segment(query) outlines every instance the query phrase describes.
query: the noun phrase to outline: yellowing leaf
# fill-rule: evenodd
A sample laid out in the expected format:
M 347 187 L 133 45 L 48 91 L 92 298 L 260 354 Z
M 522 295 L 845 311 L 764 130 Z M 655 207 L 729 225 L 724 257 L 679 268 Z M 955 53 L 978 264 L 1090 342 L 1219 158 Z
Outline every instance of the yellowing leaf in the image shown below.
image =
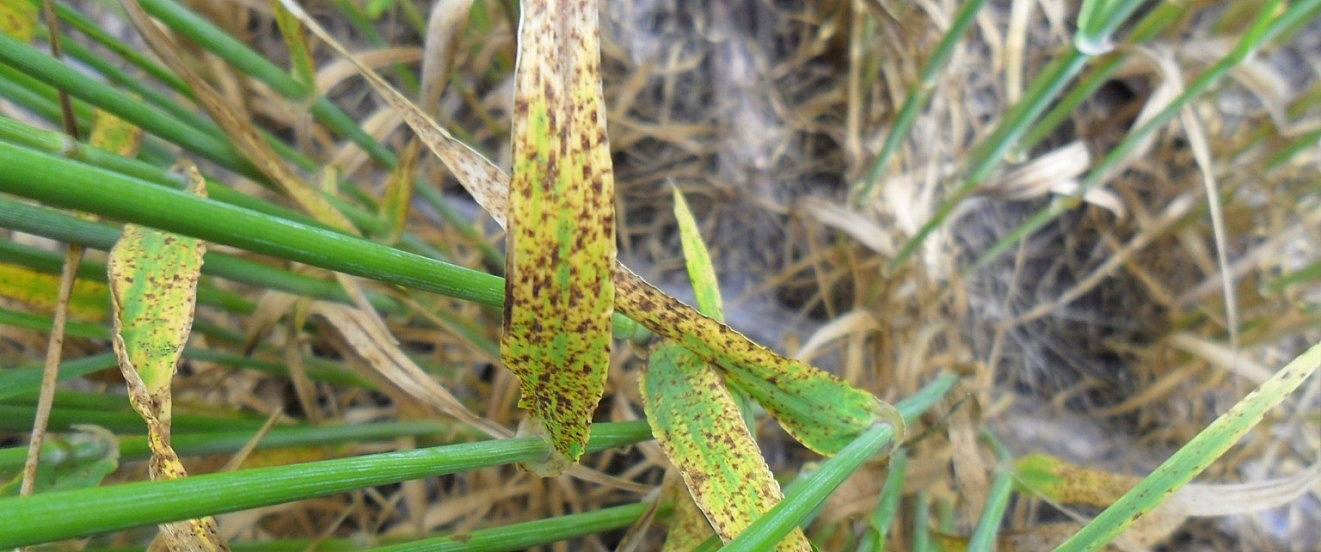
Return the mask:
M 632 273 L 622 276 L 616 271 L 617 307 L 659 334 L 671 338 L 701 358 L 722 367 L 730 383 L 762 405 L 797 440 L 814 451 L 827 455 L 835 453 L 876 422 L 890 423 L 895 429 L 895 442 L 902 440 L 903 418 L 894 407 L 828 373 L 796 360 L 789 359 L 753 342 L 731 328 L 711 318 L 699 314 L 676 299 L 651 286 Z
M 615 288 L 615 308 L 659 335 L 675 340 L 704 359 L 725 369 L 732 382 L 766 407 L 796 439 L 815 452 L 833 454 L 876 422 L 890 423 L 896 430 L 896 442 L 902 438 L 902 419 L 893 406 L 803 362 L 786 358 L 757 344 L 716 320 L 701 315 L 693 309 L 649 284 L 618 262 L 611 275 Z M 311 31 L 352 62 L 381 97 L 396 109 L 413 131 L 454 174 L 459 181 L 496 222 L 505 226 L 509 212 L 508 177 L 487 159 L 452 136 L 374 72 L 362 64 L 291 0 L 281 0 Z
M 102 109 L 97 109 L 94 113 L 89 142 L 92 146 L 118 154 L 125 157 L 136 157 L 140 148 L 142 132 L 140 128 Z
M 547 433 L 556 456 L 548 465 L 532 468 L 552 476 L 576 461 L 584 451 L 593 414 L 604 392 L 609 360 L 614 292 L 610 276 L 615 254 L 613 174 L 605 127 L 605 113 L 599 74 L 598 16 L 594 2 L 550 0 L 522 3 L 513 124 L 514 165 L 510 196 L 509 247 L 501 355 L 506 366 L 520 377 L 521 385 L 520 407 L 525 408 Z
M 1043 454 L 1031 454 L 1018 459 L 1015 464 L 1016 479 L 1025 488 L 1059 503 L 1104 507 L 1115 501 L 1138 482 L 1140 477 L 1116 474 L 1102 470 L 1078 466 L 1054 456 Z
M 205 246 L 200 240 L 128 224 L 110 254 L 108 266 L 114 321 L 113 344 L 133 407 L 145 421 L 148 429 L 148 444 L 152 454 L 148 467 L 152 479 L 178 479 L 186 476 L 186 471 L 170 444 L 171 381 L 190 333 L 195 307 L 196 292 Z M 183 550 L 228 550 L 220 536 L 213 518 L 205 518 L 160 525 L 160 537 L 167 548 Z M 196 169 L 189 164 L 186 168 L 192 193 L 205 195 L 205 183 Z
M 671 479 L 667 477 L 662 495 L 668 495 L 673 506 L 673 511 L 667 523 L 668 529 L 661 552 L 689 552 L 698 548 L 702 543 L 717 536 L 704 514 L 694 501 L 685 485 L 672 485 Z
M 43 311 L 53 311 L 57 300 L 60 281 L 60 276 L 37 271 L 22 266 L 9 264 L 0 264 L 0 296 L 15 300 Z M 99 282 L 78 280 L 68 302 L 68 313 L 77 320 L 100 321 L 106 317 L 108 309 L 108 288 Z
M 36 4 L 26 0 L 6 0 L 0 3 L 0 32 L 22 42 L 29 42 L 34 37 L 38 14 Z
M 665 343 L 653 350 L 649 359 L 649 367 L 642 380 L 644 407 L 655 438 L 682 476 L 695 502 L 722 540 L 729 541 L 783 498 L 781 490 L 760 452 L 721 376 L 690 352 L 671 343 Z M 780 545 L 779 550 L 812 550 L 800 529 L 795 529 Z

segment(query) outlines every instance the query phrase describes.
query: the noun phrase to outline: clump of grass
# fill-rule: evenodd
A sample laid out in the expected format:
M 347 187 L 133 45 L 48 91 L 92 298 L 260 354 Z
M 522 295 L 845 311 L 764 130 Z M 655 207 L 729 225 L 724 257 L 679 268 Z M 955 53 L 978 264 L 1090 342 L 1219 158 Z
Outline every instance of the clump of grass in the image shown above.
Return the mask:
M 1091 548 L 1110 540 L 1155 547 L 1191 516 L 1272 511 L 1291 520 L 1315 517 L 1316 501 L 1292 492 L 1316 482 L 1317 387 L 1292 395 L 1317 368 L 1319 262 L 1318 77 L 1312 69 L 1321 1 L 1152 6 L 1125 2 L 961 4 L 954 9 L 824 1 L 786 7 L 631 3 L 606 10 L 603 68 L 619 200 L 621 258 L 647 263 L 660 281 L 683 267 L 669 202 L 676 187 L 692 202 L 727 294 L 729 323 L 777 350 L 803 356 L 898 407 L 913 426 L 890 462 L 875 452 L 892 436 L 881 426 L 819 465 L 761 412 L 749 412 L 766 459 L 787 481 L 783 501 L 728 545 L 761 550 L 799 524 L 821 549 L 1039 548 Z M 171 482 L 139 482 L 146 443 L 112 368 L 105 312 L 62 324 L 68 336 L 36 497 L 0 499 L 0 518 L 25 521 L 0 531 L 4 544 L 81 538 L 93 547 L 147 543 L 151 524 L 275 504 L 279 507 L 220 519 L 220 531 L 235 544 L 326 549 L 378 546 L 518 549 L 575 538 L 577 548 L 659 547 L 676 508 L 652 495 L 671 469 L 639 418 L 638 354 L 616 350 L 582 472 L 543 480 L 511 466 L 545 456 L 541 440 L 505 437 L 520 421 L 517 378 L 499 364 L 502 238 L 438 162 L 411 158 L 393 108 L 374 97 L 314 39 L 307 59 L 270 8 L 141 0 L 142 7 L 168 29 L 195 81 L 144 54 L 136 36 L 101 30 L 122 15 L 96 5 L 51 4 L 59 26 L 0 37 L 1 222 L 12 234 L 2 246 L 6 370 L 0 375 L 0 412 L 7 412 L 0 472 L 17 481 L 38 398 L 51 306 L 32 297 L 55 294 L 66 259 L 41 237 L 88 248 L 71 293 L 95 305 L 107 251 L 126 221 L 208 240 L 193 338 L 174 386 L 173 444 L 195 476 Z M 337 0 L 314 15 L 409 94 L 444 93 L 426 109 L 457 138 L 501 161 L 509 147 L 516 8 L 508 2 L 473 3 L 447 36 L 422 43 L 427 17 L 416 3 Z M 313 299 L 370 308 L 385 321 L 399 357 L 454 396 L 439 404 L 412 371 L 386 372 L 345 344 L 341 325 L 316 320 Z M 94 109 L 111 112 L 144 131 L 140 153 L 123 155 L 71 141 L 61 129 L 92 130 Z M 1234 482 L 1262 492 L 1216 512 L 1191 508 L 1183 486 L 1201 472 L 1204 484 Z M 253 151 L 261 149 L 308 181 L 333 213 L 305 208 Z M 1254 549 L 1314 536 L 1297 523 L 1275 532 L 1252 520 L 1233 535 Z M 198 102 L 203 81 L 257 139 L 245 144 Z M 210 200 L 182 194 L 181 157 L 201 161 Z M 632 320 L 615 315 L 614 337 L 641 343 L 651 336 Z M 1097 483 L 1063 491 L 1049 483 L 1058 473 L 1089 473 Z M 412 176 L 414 197 L 405 205 L 389 194 Z M 44 53 L 58 35 L 69 63 Z M 451 70 L 419 79 L 418 61 Z M 479 423 L 451 423 L 458 410 L 475 413 Z M 1137 511 L 1156 521 L 1124 531 Z M 1024 462 L 1040 451 L 1053 453 L 1045 467 Z M 71 120 L 60 108 L 60 93 L 71 95 Z M 1119 496 L 1134 484 L 1145 499 Z

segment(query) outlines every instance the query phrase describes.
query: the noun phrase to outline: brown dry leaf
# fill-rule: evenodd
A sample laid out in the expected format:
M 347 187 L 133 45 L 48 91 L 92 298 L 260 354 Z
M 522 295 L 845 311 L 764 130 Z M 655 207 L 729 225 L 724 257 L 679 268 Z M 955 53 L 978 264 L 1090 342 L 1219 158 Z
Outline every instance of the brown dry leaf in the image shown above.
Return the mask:
M 383 389 L 393 390 L 393 394 L 405 396 L 469 425 L 495 438 L 505 438 L 511 435 L 508 430 L 472 413 L 447 390 L 436 382 L 401 350 L 392 335 L 371 315 L 351 306 L 321 301 L 312 302 L 308 315 L 320 317 L 334 332 L 343 353 L 350 355 L 368 368 L 364 374 Z
M 418 106 L 425 112 L 436 113 L 440 99 L 449 81 L 458 46 L 470 14 L 472 0 L 439 0 L 434 3 L 429 16 L 424 46 L 423 62 L 420 81 L 421 85 Z
M 195 309 L 196 292 L 205 246 L 203 241 L 128 224 L 111 252 L 108 264 L 114 323 L 113 345 L 127 386 L 131 404 L 148 425 L 148 444 L 152 454 L 148 467 L 152 479 L 178 479 L 188 475 L 170 443 L 171 381 L 190 333 Z M 160 525 L 158 545 L 171 550 L 228 550 L 212 517 Z M 194 167 L 187 166 L 191 193 L 205 195 L 205 183 Z

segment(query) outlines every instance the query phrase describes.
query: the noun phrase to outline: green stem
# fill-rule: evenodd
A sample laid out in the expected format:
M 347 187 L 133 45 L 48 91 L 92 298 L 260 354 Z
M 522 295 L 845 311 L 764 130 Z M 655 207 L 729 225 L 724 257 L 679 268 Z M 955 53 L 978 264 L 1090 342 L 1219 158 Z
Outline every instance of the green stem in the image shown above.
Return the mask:
M 984 0 L 971 0 L 963 3 L 956 14 L 952 25 L 944 34 L 920 72 L 919 80 L 910 87 L 905 100 L 881 149 L 873 163 L 865 180 L 855 192 L 855 202 L 860 203 L 871 196 L 884 171 L 888 166 L 890 158 L 908 134 L 919 110 L 925 107 L 935 89 L 937 78 L 952 55 L 954 47 L 974 20 L 984 4 Z
M 727 543 L 724 551 L 755 551 L 771 549 L 785 536 L 816 510 L 833 491 L 866 461 L 878 453 L 893 438 L 894 428 L 887 424 L 878 424 L 868 429 L 828 460 L 800 486 L 788 491 L 782 501 L 747 527 L 744 531 Z M 918 392 L 894 405 L 907 420 L 913 421 L 942 397 L 958 379 L 949 373 L 941 375 Z
M 12 547 L 68 539 L 139 526 L 194 518 L 317 497 L 369 487 L 508 464 L 542 460 L 549 452 L 546 441 L 536 438 L 515 438 L 444 446 L 282 466 L 191 476 L 183 479 L 139 482 L 0 499 L 0 519 L 5 520 L 5 531 L 0 536 L 0 547 Z M 650 437 L 645 421 L 594 425 L 589 451 L 598 451 L 640 442 Z
M 990 444 L 996 455 L 998 466 L 978 522 L 970 538 L 967 550 L 973 552 L 994 550 L 1001 524 L 1013 490 L 1014 474 L 1011 463 L 1013 458 L 1002 443 L 985 428 L 982 432 L 983 438 Z
M 372 549 L 377 552 L 409 552 L 413 551 L 440 552 L 476 552 L 515 551 L 606 531 L 628 527 L 643 515 L 652 505 L 644 503 L 636 503 L 588 512 L 477 530 L 471 532 L 451 535 Z

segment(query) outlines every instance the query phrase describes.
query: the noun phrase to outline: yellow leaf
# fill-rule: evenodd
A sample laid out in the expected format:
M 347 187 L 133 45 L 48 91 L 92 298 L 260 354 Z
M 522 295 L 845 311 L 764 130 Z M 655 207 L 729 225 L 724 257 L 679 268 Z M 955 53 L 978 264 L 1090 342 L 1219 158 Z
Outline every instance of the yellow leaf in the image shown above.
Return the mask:
M 0 3 L 0 32 L 22 42 L 29 42 L 34 37 L 38 14 L 36 4 L 27 0 L 6 0 Z
M 45 311 L 53 311 L 58 295 L 60 276 L 37 271 L 22 266 L 9 264 L 0 264 L 0 296 L 19 301 L 29 306 Z M 100 321 L 106 317 L 108 309 L 108 288 L 102 283 L 78 279 L 69 300 L 68 313 L 75 318 L 88 321 Z
M 138 127 L 102 109 L 98 109 L 94 112 L 89 143 L 94 147 L 109 151 L 125 157 L 136 157 L 141 144 L 142 130 Z
M 599 75 L 598 16 L 594 2 L 552 0 L 523 3 L 516 74 L 512 179 L 504 327 L 501 345 L 502 361 L 521 378 L 521 404 L 547 433 L 556 456 L 548 465 L 530 468 L 544 475 L 556 475 L 584 452 L 593 415 L 603 393 L 608 369 L 614 296 L 611 274 L 615 253 L 613 174 L 605 128 L 605 112 Z

